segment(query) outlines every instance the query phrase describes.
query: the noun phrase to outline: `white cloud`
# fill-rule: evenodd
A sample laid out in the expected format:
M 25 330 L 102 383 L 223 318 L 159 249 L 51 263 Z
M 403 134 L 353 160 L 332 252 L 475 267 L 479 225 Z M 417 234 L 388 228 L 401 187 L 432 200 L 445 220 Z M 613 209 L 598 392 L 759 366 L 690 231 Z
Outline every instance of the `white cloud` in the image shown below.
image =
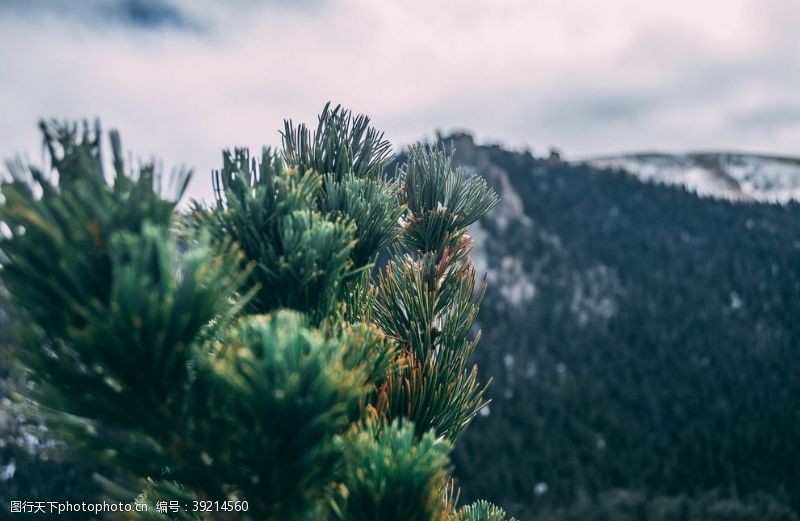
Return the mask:
M 800 4 L 779 0 L 676 0 L 669 2 L 570 0 L 390 0 L 309 0 L 299 3 L 238 1 L 226 9 L 215 3 L 182 1 L 176 5 L 207 28 L 201 31 L 162 27 L 147 30 L 54 12 L 0 11 L 0 104 L 0 152 L 30 151 L 33 159 L 38 157 L 34 119 L 41 116 L 77 117 L 98 115 L 121 130 L 127 146 L 139 154 L 161 156 L 167 165 L 188 164 L 199 170 L 192 194 L 208 193 L 208 171 L 217 164 L 221 147 L 280 143 L 277 131 L 284 117 L 310 122 L 329 98 L 369 115 L 399 145 L 430 134 L 436 129 L 469 128 L 482 137 L 541 150 L 555 144 L 572 156 L 640 149 L 678 150 L 704 148 L 752 149 L 764 152 L 795 153 L 800 140 L 800 102 L 795 91 L 800 77 L 799 45 L 793 31 L 800 22 Z

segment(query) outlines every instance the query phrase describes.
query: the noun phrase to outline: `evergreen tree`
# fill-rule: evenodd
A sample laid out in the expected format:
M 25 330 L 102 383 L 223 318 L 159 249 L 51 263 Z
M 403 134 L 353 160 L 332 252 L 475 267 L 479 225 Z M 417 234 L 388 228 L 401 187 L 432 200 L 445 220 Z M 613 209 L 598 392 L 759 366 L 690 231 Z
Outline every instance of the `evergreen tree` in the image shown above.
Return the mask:
M 281 149 L 252 156 L 244 148 L 224 153 L 222 169 L 214 173 L 215 200 L 212 205 L 193 204 L 188 214 L 177 212 L 177 204 L 190 176 L 179 172 L 176 197 L 164 197 L 160 172 L 152 163 L 133 170 L 124 163 L 118 134 L 110 132 L 111 159 L 103 161 L 100 129 L 52 122 L 41 125 L 50 164 L 43 170 L 17 161 L 9 163 L 9 176 L 0 186 L 0 275 L 22 327 L 17 328 L 12 355 L 27 384 L 15 389 L 15 412 L 42 418 L 48 435 L 58 439 L 62 457 L 94 462 L 116 470 L 113 479 L 100 478 L 109 497 L 148 503 L 150 511 L 127 514 L 137 519 L 178 519 L 505 520 L 503 510 L 482 502 L 457 510 L 449 460 L 450 449 L 484 403 L 482 386 L 467 362 L 479 339 L 471 333 L 484 287 L 476 284 L 466 229 L 497 202 L 483 180 L 456 169 L 441 149 L 418 145 L 411 148 L 408 163 L 389 176 L 390 145 L 365 117 L 326 105 L 315 130 L 286 121 Z M 156 513 L 161 501 L 178 501 L 189 509 L 178 513 Z M 225 512 L 227 501 L 247 501 L 247 512 Z M 205 512 L 192 511 L 197 500 L 220 501 Z M 379 253 L 389 259 L 378 268 Z

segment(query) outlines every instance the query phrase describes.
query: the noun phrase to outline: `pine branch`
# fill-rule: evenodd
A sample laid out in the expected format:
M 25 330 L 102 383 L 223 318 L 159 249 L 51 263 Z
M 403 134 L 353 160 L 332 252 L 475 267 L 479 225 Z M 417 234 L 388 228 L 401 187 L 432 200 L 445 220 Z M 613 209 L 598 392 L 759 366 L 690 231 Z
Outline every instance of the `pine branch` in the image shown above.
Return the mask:
M 295 126 L 290 119 L 284 122 L 283 143 L 283 155 L 289 163 L 294 165 L 302 172 L 312 171 L 321 174 L 333 174 L 335 182 L 340 182 L 346 174 L 350 174 L 363 179 L 377 179 L 382 177 L 386 167 L 392 159 L 391 146 L 384 138 L 384 134 L 371 126 L 369 118 L 364 115 L 353 116 L 350 111 L 337 106 L 332 109 L 329 102 L 324 108 L 318 119 L 318 126 L 313 133 L 303 124 Z
M 354 353 L 364 353 L 375 344 L 375 332 L 351 330 L 339 337 L 328 337 L 321 331 L 309 328 L 303 316 L 294 312 L 281 311 L 271 316 L 254 316 L 243 320 L 225 341 L 214 346 L 214 356 L 198 361 L 197 380 L 186 407 L 191 415 L 181 446 L 181 464 L 173 472 L 175 479 L 214 498 L 224 498 L 233 493 L 249 500 L 253 519 L 295 519 L 316 508 L 327 496 L 341 461 L 341 450 L 335 436 L 344 432 L 359 415 L 368 393 L 375 386 L 369 379 L 374 367 L 365 360 L 355 365 L 351 358 Z
M 479 500 L 470 505 L 462 507 L 455 515 L 451 517 L 451 521 L 507 521 L 515 521 L 514 518 L 508 519 L 504 510 L 483 500 Z
M 418 438 L 412 425 L 396 421 L 384 428 L 377 428 L 375 424 L 369 423 L 364 428 L 352 431 L 343 439 L 346 470 L 338 499 L 334 506 L 334 518 L 345 521 L 445 521 L 451 505 L 445 502 L 447 483 L 445 470 L 449 464 L 450 443 L 429 432 Z

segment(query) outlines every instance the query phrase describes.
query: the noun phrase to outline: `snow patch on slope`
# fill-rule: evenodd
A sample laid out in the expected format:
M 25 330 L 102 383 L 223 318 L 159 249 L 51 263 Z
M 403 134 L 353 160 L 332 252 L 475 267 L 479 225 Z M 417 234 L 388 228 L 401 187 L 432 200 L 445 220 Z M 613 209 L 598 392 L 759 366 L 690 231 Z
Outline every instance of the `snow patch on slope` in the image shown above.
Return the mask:
M 514 189 L 506 171 L 494 165 L 488 165 L 485 176 L 490 185 L 497 191 L 500 199 L 496 207 L 484 218 L 492 231 L 491 233 L 479 222 L 474 223 L 468 231 L 474 240 L 474 249 L 472 253 L 473 263 L 479 276 L 485 277 L 487 282 L 503 296 L 507 302 L 516 307 L 532 300 L 537 292 L 531 275 L 527 273 L 522 257 L 512 255 L 503 256 L 498 265 L 489 261 L 489 252 L 497 250 L 490 244 L 495 238 L 494 233 L 504 233 L 512 223 L 521 224 L 524 228 L 532 227 L 532 220 L 525 213 L 522 199 Z
M 684 186 L 700 195 L 739 201 L 747 200 L 784 203 L 793 200 L 800 200 L 800 159 L 732 153 L 697 153 L 681 155 L 657 154 L 641 154 L 595 159 L 585 161 L 588 165 L 603 169 L 625 171 L 645 181 Z
M 492 183 L 497 189 L 500 201 L 490 214 L 489 218 L 493 219 L 501 231 L 505 230 L 511 222 L 516 221 L 528 227 L 532 224 L 531 219 L 525 214 L 522 200 L 513 188 L 507 174 L 503 169 L 492 166 L 489 171 L 488 176 Z
M 531 301 L 536 293 L 535 285 L 530 275 L 526 272 L 522 259 L 517 256 L 507 255 L 502 258 L 499 266 L 493 266 L 489 261 L 487 242 L 490 235 L 478 221 L 470 227 L 470 234 L 474 240 L 474 247 L 471 257 L 479 278 L 485 277 L 486 281 L 502 295 L 509 303 L 516 306 Z
M 616 269 L 600 264 L 581 272 L 573 273 L 573 291 L 570 306 L 570 310 L 580 326 L 584 326 L 590 322 L 596 320 L 606 321 L 612 318 L 616 315 L 618 307 L 617 298 L 624 292 Z

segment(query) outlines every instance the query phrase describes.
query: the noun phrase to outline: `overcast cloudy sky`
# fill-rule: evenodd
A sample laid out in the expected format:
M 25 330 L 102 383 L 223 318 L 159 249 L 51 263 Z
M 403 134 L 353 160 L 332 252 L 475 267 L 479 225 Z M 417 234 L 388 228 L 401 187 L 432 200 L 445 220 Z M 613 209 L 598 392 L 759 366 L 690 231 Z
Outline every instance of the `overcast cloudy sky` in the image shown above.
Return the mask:
M 169 166 L 184 163 L 198 170 L 192 193 L 200 196 L 208 191 L 208 172 L 218 163 L 223 146 L 279 144 L 278 130 L 285 116 L 309 123 L 327 99 L 368 114 L 398 146 L 434 134 L 435 130 L 470 129 L 480 138 L 544 152 L 553 144 L 572 157 L 640 150 L 736 149 L 800 155 L 800 1 L 792 0 L 278 0 L 267 1 L 153 0 L 0 0 L 0 152 L 5 157 L 20 151 L 36 162 L 41 155 L 34 122 L 41 116 L 69 118 L 101 116 L 105 125 L 120 128 L 126 147 L 143 157 L 158 156 Z

